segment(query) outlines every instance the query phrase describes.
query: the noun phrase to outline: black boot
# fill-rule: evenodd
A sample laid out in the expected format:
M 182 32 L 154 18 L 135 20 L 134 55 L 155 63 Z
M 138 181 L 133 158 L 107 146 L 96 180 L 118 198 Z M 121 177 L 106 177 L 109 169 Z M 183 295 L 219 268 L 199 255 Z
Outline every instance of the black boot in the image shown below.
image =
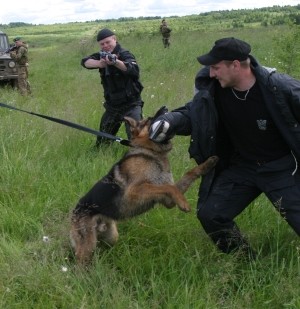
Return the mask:
M 242 258 L 245 258 L 251 260 L 255 260 L 257 256 L 256 252 L 252 249 L 250 245 L 243 235 L 240 232 L 236 225 L 235 225 L 233 229 L 229 230 L 225 230 L 218 232 L 209 235 L 218 248 L 223 252 L 227 254 L 232 253 L 237 255 Z

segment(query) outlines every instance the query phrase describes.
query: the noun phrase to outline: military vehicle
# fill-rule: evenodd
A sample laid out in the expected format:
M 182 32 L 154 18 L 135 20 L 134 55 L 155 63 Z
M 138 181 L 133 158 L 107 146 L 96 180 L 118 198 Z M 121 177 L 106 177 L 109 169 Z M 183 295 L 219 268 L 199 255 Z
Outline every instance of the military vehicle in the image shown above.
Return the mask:
M 15 61 L 11 58 L 9 53 L 14 47 L 14 45 L 10 45 L 9 42 L 8 37 L 4 32 L 0 31 L 0 82 L 10 83 L 12 87 L 16 87 L 17 85 L 17 80 L 18 76 L 17 71 L 17 65 Z

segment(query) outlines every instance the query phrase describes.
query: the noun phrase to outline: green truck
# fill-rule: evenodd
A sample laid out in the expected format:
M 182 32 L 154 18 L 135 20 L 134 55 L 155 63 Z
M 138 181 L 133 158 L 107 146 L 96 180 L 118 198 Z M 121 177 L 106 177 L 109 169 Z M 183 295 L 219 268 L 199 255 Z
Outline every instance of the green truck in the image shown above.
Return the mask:
M 10 83 L 13 88 L 17 85 L 17 80 L 18 76 L 17 71 L 17 65 L 15 61 L 10 57 L 9 50 L 13 47 L 9 43 L 8 37 L 4 32 L 0 31 L 0 82 L 5 83 Z

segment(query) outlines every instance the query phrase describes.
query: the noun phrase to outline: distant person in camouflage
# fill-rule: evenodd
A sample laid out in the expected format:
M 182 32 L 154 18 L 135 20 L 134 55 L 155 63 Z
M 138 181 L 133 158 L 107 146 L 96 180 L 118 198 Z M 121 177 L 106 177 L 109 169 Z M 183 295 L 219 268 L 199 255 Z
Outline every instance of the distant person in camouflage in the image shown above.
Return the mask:
M 163 18 L 162 23 L 160 26 L 160 31 L 162 35 L 162 39 L 164 47 L 166 48 L 170 46 L 170 37 L 172 29 L 168 27 L 167 23 L 165 19 L 164 20 Z
M 29 94 L 31 94 L 31 90 L 29 81 L 28 80 L 28 47 L 26 43 L 22 41 L 22 37 L 17 37 L 13 40 L 15 43 L 15 48 L 10 53 L 11 58 L 15 60 L 17 64 L 18 74 L 18 89 L 20 93 L 20 94 L 25 96 Z

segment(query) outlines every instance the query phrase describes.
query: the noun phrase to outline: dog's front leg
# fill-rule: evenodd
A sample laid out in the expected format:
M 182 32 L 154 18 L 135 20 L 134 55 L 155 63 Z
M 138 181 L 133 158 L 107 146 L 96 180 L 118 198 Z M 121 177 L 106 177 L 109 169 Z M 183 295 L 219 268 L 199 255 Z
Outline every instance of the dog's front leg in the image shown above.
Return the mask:
M 160 203 L 164 205 L 168 208 L 171 208 L 173 204 L 176 204 L 182 211 L 187 212 L 192 211 L 187 201 L 183 195 L 178 189 L 175 185 L 167 184 L 160 184 L 160 185 L 149 183 L 143 183 L 138 185 L 134 185 L 127 189 L 125 193 L 128 204 L 135 205 L 131 207 L 145 208 L 145 205 L 153 205 L 153 203 Z M 130 211 L 133 212 L 134 208 Z M 137 210 L 134 211 L 138 212 Z
M 76 217 L 76 215 L 72 217 L 72 223 L 70 235 L 72 244 L 75 250 L 75 255 L 77 262 L 81 265 L 85 265 L 89 263 L 91 259 L 93 253 L 96 247 L 97 241 L 97 237 L 96 224 L 95 219 L 91 216 Z
M 117 223 L 113 220 L 112 219 L 104 218 L 103 216 L 99 215 L 99 219 L 97 221 L 98 240 L 100 240 L 104 242 L 110 246 L 114 246 L 115 244 L 118 240 L 119 236 L 117 227 Z

